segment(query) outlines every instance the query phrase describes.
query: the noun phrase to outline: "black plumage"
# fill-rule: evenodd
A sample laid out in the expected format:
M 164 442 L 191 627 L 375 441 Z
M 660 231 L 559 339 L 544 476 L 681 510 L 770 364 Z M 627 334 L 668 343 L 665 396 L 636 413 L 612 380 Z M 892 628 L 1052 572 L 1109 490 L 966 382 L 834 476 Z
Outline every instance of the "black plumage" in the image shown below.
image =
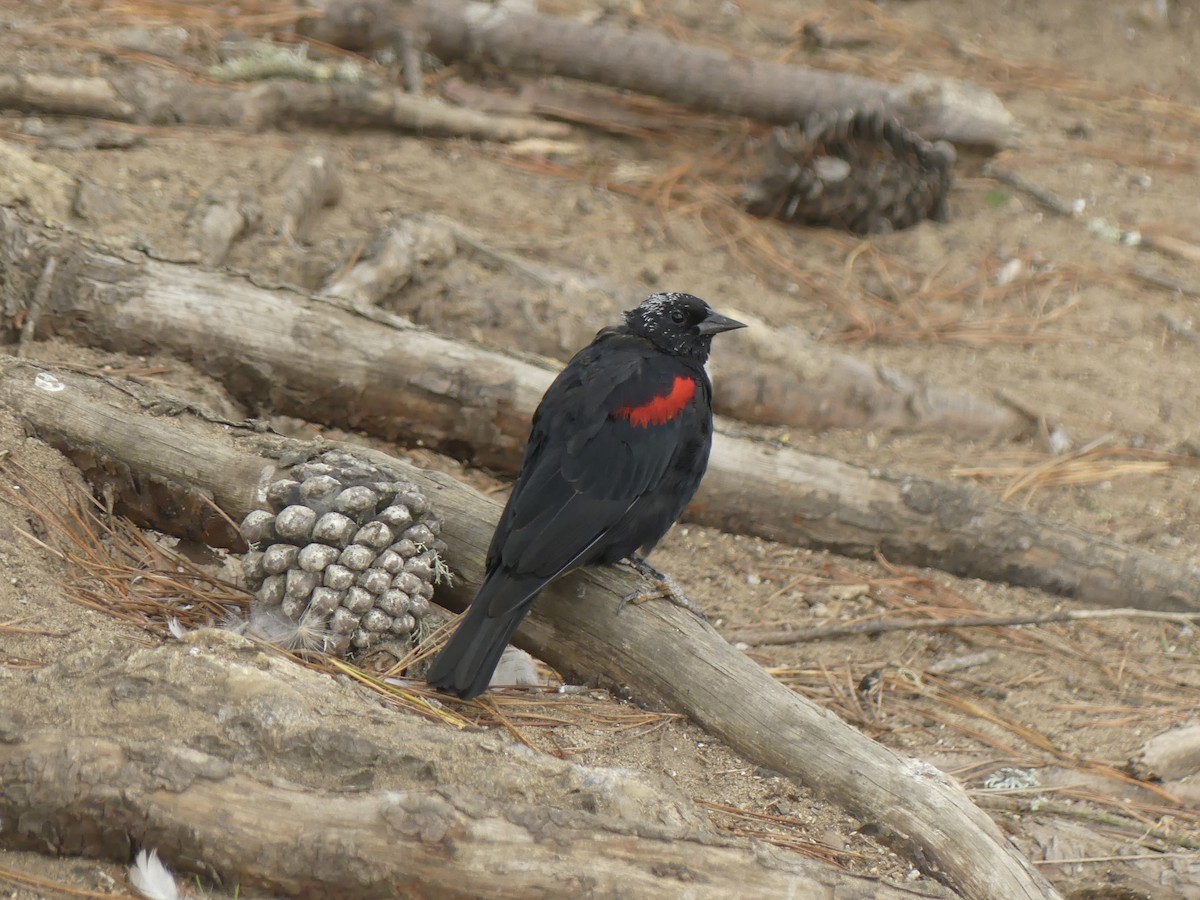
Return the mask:
M 626 314 L 624 323 L 601 330 L 591 344 L 577 353 L 554 381 L 538 406 L 518 478 L 497 526 L 487 556 L 485 578 L 465 617 L 427 675 L 430 685 L 470 698 L 485 691 L 506 644 L 541 590 L 551 580 L 582 565 L 613 564 L 639 551 L 648 552 L 666 533 L 696 492 L 707 465 L 712 436 L 711 386 L 704 368 L 714 334 L 744 326 L 711 310 L 705 302 L 687 293 L 657 293 Z

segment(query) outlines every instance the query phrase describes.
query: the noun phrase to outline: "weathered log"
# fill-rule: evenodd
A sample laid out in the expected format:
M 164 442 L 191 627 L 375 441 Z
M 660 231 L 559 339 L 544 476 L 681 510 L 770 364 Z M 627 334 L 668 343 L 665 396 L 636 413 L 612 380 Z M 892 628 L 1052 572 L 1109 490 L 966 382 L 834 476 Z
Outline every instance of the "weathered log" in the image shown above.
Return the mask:
M 223 631 L 199 631 L 185 637 L 185 645 L 80 653 L 49 669 L 38 684 L 19 687 L 26 713 L 0 709 L 0 847 L 109 858 L 124 863 L 141 847 L 155 848 L 173 866 L 245 889 L 299 897 L 545 897 L 579 894 L 638 897 L 825 896 L 908 898 L 942 896 L 935 886 L 905 888 L 855 876 L 795 854 L 720 837 L 673 784 L 623 770 L 584 767 L 537 755 L 512 753 L 499 737 L 459 732 L 381 710 L 334 681 L 263 653 L 254 645 Z M 107 713 L 84 728 L 54 721 L 55 695 L 65 684 L 87 695 Z M 172 724 L 168 733 L 146 740 L 145 707 Z M 351 729 L 338 721 L 353 716 Z
M 911 376 L 894 368 L 869 364 L 862 359 L 820 343 L 796 327 L 774 328 L 743 309 L 730 308 L 721 300 L 722 310 L 751 327 L 729 334 L 712 366 L 715 410 L 740 421 L 814 430 L 849 427 L 885 431 L 935 431 L 974 440 L 994 441 L 1022 436 L 1031 430 L 1034 418 L 1001 401 L 985 397 L 962 387 Z M 500 284 L 492 285 L 485 295 L 460 304 L 417 305 L 420 311 L 434 317 L 420 323 L 446 335 L 466 337 L 474 333 L 480 320 L 495 318 L 518 323 L 524 350 L 562 359 L 591 340 L 596 330 L 642 299 L 639 289 L 602 278 L 582 270 L 553 266 L 492 248 L 459 223 L 417 214 L 387 224 L 351 272 L 337 277 L 322 292 L 354 304 L 375 303 L 389 297 L 389 308 L 410 311 L 399 289 L 417 274 L 444 264 L 453 253 L 473 254 L 508 271 L 519 284 L 507 290 Z M 529 299 L 524 282 L 567 299 L 560 314 L 545 317 Z
M 750 327 L 730 335 L 724 352 L 713 363 L 714 401 L 717 410 L 745 422 L 791 426 L 816 431 L 846 427 L 885 431 L 932 431 L 980 441 L 994 441 L 1019 437 L 1031 431 L 1031 419 L 1010 405 L 955 385 L 939 383 L 886 366 L 874 365 L 856 356 L 820 344 L 796 327 L 772 328 L 744 310 L 732 309 L 726 311 Z
M 390 325 L 286 289 L 260 289 L 243 277 L 155 260 L 135 251 L 115 252 L 67 232 L 46 230 L 15 210 L 0 208 L 0 302 L 10 323 L 37 290 L 45 297 L 39 330 L 130 353 L 171 352 L 221 381 L 238 399 L 258 408 L 359 429 L 404 443 L 433 445 L 456 457 L 511 471 L 519 464 L 533 409 L 553 376 L 550 371 L 515 358 L 398 323 Z M 773 443 L 738 437 L 728 422 L 720 422 L 706 481 L 686 514 L 690 520 L 731 531 L 863 557 L 880 551 L 897 563 L 938 567 L 951 573 L 1035 587 L 1097 605 L 1188 611 L 1200 610 L 1200 567 L 1173 562 L 1080 528 L 1058 524 L 995 499 L 973 486 L 922 477 L 880 473 Z M 42 277 L 50 257 L 60 259 L 51 279 Z
M 359 82 L 310 83 L 299 81 L 269 81 L 246 88 L 198 82 L 155 69 L 108 76 L 63 76 L 15 69 L 0 69 L 0 106 L 34 113 L 78 115 L 148 124 L 185 124 L 263 130 L 301 121 L 322 126 L 366 126 L 497 141 L 515 141 L 533 137 L 557 138 L 570 134 L 570 128 L 562 123 L 490 115 L 418 97 L 395 88 Z
M 280 178 L 281 186 L 285 187 L 282 222 L 278 231 L 287 239 L 298 244 L 307 243 L 314 219 L 323 208 L 335 205 L 341 200 L 342 188 L 333 154 L 316 150 L 305 149 L 295 154 Z
M 215 267 L 223 264 L 234 242 L 243 234 L 254 227 L 261 221 L 262 211 L 250 192 L 210 191 L 201 197 L 190 218 L 194 244 L 199 258 L 204 265 Z
M 357 307 L 373 305 L 394 294 L 424 272 L 444 266 L 456 253 L 455 235 L 451 225 L 432 217 L 415 215 L 403 217 L 390 223 L 378 233 L 359 259 L 349 271 L 337 274 L 324 286 L 323 293 Z
M 516 8 L 461 0 L 421 0 L 412 7 L 379 0 L 317 0 L 321 16 L 299 21 L 297 30 L 321 41 L 360 51 L 394 46 L 404 32 L 419 28 L 431 52 L 442 59 L 488 63 L 508 70 L 565 76 L 649 94 L 706 111 L 741 115 L 781 124 L 800 122 L 813 112 L 851 108 L 882 108 L 897 116 L 907 127 L 926 137 L 999 148 L 1014 141 L 1015 123 L 997 96 L 981 87 L 920 76 L 907 83 L 888 85 L 864 77 L 738 57 L 726 52 L 684 44 L 644 30 L 634 32 Z
M 1055 893 L 955 782 L 933 767 L 889 750 L 778 683 L 693 614 L 668 603 L 650 603 L 616 612 L 638 581 L 629 569 L 616 568 L 579 572 L 547 588 L 518 633 L 517 642 L 565 672 L 619 685 L 639 698 L 680 710 L 755 763 L 799 780 L 864 821 L 877 823 L 924 870 L 941 878 L 968 897 L 1053 897 Z M 203 508 L 196 496 L 210 496 L 236 519 L 255 507 L 261 490 L 275 470 L 268 458 L 304 458 L 311 449 L 297 442 L 210 423 L 167 401 L 153 390 L 14 360 L 0 364 L 0 402 L 17 412 L 35 434 L 63 451 L 131 513 L 162 526 L 158 510 L 165 507 L 178 525 L 178 511 Z M 465 608 L 482 577 L 482 563 L 500 505 L 442 473 L 418 469 L 361 447 L 354 451 L 422 488 L 443 516 L 447 558 L 456 575 L 455 586 L 439 590 L 438 601 L 455 609 Z

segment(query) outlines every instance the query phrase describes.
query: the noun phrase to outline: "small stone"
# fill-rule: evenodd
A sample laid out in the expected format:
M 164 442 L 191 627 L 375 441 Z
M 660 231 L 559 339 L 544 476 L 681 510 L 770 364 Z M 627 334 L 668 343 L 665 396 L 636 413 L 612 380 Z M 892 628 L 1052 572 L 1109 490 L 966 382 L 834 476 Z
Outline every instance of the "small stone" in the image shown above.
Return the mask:
M 283 574 L 295 565 L 299 552 L 298 548 L 289 544 L 272 544 L 262 555 L 262 566 L 267 575 Z
M 338 494 L 333 503 L 333 509 L 359 521 L 363 521 L 373 513 L 379 499 L 378 494 L 366 486 L 353 486 L 343 490 Z
M 439 517 L 431 515 L 427 515 L 422 521 L 435 537 L 440 534 L 442 527 L 442 522 Z
M 391 577 L 384 570 L 372 568 L 360 574 L 357 579 L 357 584 L 374 595 L 383 594 L 391 585 Z
M 341 488 L 341 484 L 338 479 L 326 474 L 322 474 L 306 478 L 300 488 L 301 493 L 309 502 L 318 503 L 331 501 Z
M 392 505 L 387 507 L 377 514 L 376 518 L 399 532 L 408 527 L 413 521 L 413 515 L 406 507 L 398 505 Z
M 409 601 L 407 611 L 415 617 L 420 618 L 428 615 L 432 609 L 428 599 L 419 595 L 412 597 Z
M 298 622 L 306 607 L 306 598 L 294 597 L 285 596 L 281 602 L 281 610 L 288 618 Z
M 377 550 L 382 550 L 390 545 L 394 539 L 394 535 L 391 529 L 381 521 L 373 521 L 364 526 L 357 531 L 353 539 L 354 544 L 371 547 Z
M 291 479 L 280 479 L 270 484 L 266 490 L 266 499 L 273 509 L 278 511 L 296 502 L 299 498 L 299 482 Z
M 360 628 L 353 632 L 351 640 L 351 645 L 358 649 L 365 649 L 371 646 L 377 639 L 377 635 L 369 632 L 364 629 Z
M 334 512 L 327 512 L 318 518 L 312 530 L 312 538 L 317 541 L 335 546 L 343 547 L 349 544 L 357 528 L 356 523 L 347 516 Z
M 375 601 L 373 595 L 361 587 L 355 586 L 348 589 L 342 601 L 342 608 L 352 613 L 360 616 L 373 607 Z
M 355 572 L 347 567 L 339 565 L 330 565 L 324 570 L 323 581 L 325 586 L 338 591 L 345 591 L 354 584 Z
M 302 548 L 299 552 L 297 562 L 301 569 L 313 572 L 320 572 L 339 558 L 339 551 L 335 548 L 324 544 L 312 543 Z
M 372 609 L 363 616 L 361 622 L 361 626 L 364 630 L 372 632 L 383 632 L 390 628 L 393 618 L 379 609 Z
M 409 595 L 400 590 L 392 589 L 382 593 L 376 601 L 377 607 L 386 613 L 393 616 L 400 615 L 408 611 L 411 603 Z
M 831 586 L 827 591 L 829 598 L 835 601 L 844 602 L 869 596 L 870 588 L 870 584 L 845 584 Z
M 307 601 L 317 586 L 319 576 L 315 573 L 293 568 L 287 572 L 286 576 L 285 598 L 292 598 Z
M 271 512 L 264 510 L 252 510 L 244 519 L 240 527 L 240 533 L 244 540 L 252 546 L 271 540 L 274 534 L 275 517 Z
M 359 616 L 351 612 L 344 607 L 339 607 L 331 616 L 329 622 L 329 628 L 332 633 L 339 635 L 350 635 L 358 626 Z
M 279 604 L 283 600 L 286 584 L 285 575 L 269 575 L 263 582 L 256 595 L 260 602 L 265 605 L 271 606 Z
M 364 571 L 373 564 L 376 558 L 376 554 L 371 548 L 356 544 L 352 544 L 344 549 L 339 557 L 339 564 L 358 572 Z
M 313 591 L 311 600 L 308 606 L 308 614 L 326 619 L 341 605 L 342 597 L 342 592 L 321 585 Z
M 409 614 L 404 614 L 394 618 L 390 628 L 392 633 L 402 635 L 409 634 L 415 627 L 415 620 L 413 616 Z
M 418 590 L 418 594 L 426 600 L 431 600 L 434 594 L 434 589 L 432 584 L 428 582 L 423 582 Z
M 317 521 L 317 513 L 307 506 L 297 505 L 287 506 L 276 516 L 275 531 L 280 538 L 295 543 L 302 543 L 308 540 Z

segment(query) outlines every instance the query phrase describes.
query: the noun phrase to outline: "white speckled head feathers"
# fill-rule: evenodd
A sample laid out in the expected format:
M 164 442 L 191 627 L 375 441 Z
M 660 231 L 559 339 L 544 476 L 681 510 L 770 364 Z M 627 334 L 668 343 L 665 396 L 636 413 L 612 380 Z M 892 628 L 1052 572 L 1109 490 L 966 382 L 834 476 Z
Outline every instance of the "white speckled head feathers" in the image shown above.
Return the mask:
M 626 324 L 630 331 L 646 338 L 662 350 L 671 354 L 695 359 L 702 363 L 708 359 L 712 338 L 715 334 L 743 327 L 744 324 L 721 315 L 712 310 L 705 301 L 691 294 L 672 292 L 657 292 L 651 295 L 636 308 L 625 313 Z

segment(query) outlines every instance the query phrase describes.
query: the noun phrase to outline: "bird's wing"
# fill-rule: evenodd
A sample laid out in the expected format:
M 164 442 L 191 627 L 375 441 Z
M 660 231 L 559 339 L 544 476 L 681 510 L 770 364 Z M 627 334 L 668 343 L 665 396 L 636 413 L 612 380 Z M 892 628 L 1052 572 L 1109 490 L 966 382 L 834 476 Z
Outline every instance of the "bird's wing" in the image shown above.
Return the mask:
M 659 485 L 680 445 L 682 431 L 694 418 L 697 403 L 707 396 L 707 383 L 676 361 L 658 355 L 629 351 L 578 355 L 550 388 L 539 407 L 521 471 L 490 548 L 488 566 L 500 565 L 515 573 L 549 579 L 574 566 L 619 523 L 637 500 Z M 491 615 L 501 615 L 505 608 L 489 609 Z

